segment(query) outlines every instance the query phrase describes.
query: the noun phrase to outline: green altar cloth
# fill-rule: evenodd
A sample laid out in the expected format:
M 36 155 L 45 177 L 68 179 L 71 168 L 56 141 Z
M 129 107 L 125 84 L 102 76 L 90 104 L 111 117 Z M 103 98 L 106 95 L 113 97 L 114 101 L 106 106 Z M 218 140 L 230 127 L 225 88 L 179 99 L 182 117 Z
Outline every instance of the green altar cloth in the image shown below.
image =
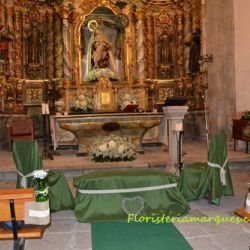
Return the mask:
M 227 144 L 226 139 L 224 135 L 216 135 L 213 139 L 209 149 L 208 158 L 208 163 L 196 163 L 190 166 L 184 167 L 178 185 L 181 192 L 187 201 L 196 200 L 208 197 L 213 204 L 219 205 L 220 201 L 220 197 L 223 195 L 228 196 L 234 196 L 232 182 L 229 167 L 227 161 Z M 225 185 L 223 185 L 221 175 L 221 171 L 224 171 L 225 181 Z M 211 165 L 218 165 L 221 167 L 214 167 Z M 222 166 L 224 170 L 220 170 Z
M 177 177 L 167 173 L 165 171 L 145 170 L 111 170 L 105 171 L 92 172 L 83 176 L 74 178 L 74 185 L 77 189 L 75 212 L 76 217 L 78 221 L 85 222 L 110 221 L 119 220 L 126 220 L 129 213 L 151 216 L 154 215 L 156 216 L 161 215 L 177 216 L 186 213 L 188 209 L 188 204 L 179 191 L 176 186 L 177 181 Z M 140 188 L 157 189 L 144 191 Z M 173 187 L 166 188 L 166 184 Z M 135 187 L 138 190 L 130 190 Z
M 33 180 L 33 171 L 36 170 L 42 169 L 42 160 L 39 148 L 37 141 L 25 140 L 14 140 L 13 145 L 13 151 L 12 155 L 18 172 L 17 175 L 17 188 L 28 188 L 32 187 L 36 184 Z M 50 170 L 46 178 L 46 186 L 49 186 L 49 193 L 50 209 L 53 211 L 65 210 L 74 208 L 74 199 L 68 185 L 63 173 L 54 172 Z

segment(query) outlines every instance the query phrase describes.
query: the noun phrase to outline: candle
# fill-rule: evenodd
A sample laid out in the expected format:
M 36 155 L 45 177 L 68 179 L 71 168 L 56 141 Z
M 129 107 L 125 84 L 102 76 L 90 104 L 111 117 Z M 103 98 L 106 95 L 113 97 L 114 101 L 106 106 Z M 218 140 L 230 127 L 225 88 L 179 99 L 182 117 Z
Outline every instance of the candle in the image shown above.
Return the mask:
M 42 114 L 45 115 L 46 114 L 46 110 L 45 103 L 42 103 L 41 107 L 42 109 Z
M 45 104 L 45 112 L 46 114 L 50 114 L 49 109 L 49 105 L 47 104 Z
M 181 121 L 180 123 L 176 123 L 175 127 L 175 131 L 183 131 L 183 124 Z

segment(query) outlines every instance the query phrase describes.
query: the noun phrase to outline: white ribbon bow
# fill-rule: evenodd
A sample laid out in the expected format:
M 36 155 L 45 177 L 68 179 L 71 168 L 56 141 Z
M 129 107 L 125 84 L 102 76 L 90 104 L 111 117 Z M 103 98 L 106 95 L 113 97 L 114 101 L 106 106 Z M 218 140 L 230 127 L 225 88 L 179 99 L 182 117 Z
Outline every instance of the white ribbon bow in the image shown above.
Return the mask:
M 27 179 L 28 177 L 32 177 L 33 176 L 33 172 L 29 173 L 25 175 L 24 176 L 21 172 L 17 171 L 18 175 L 21 176 L 21 183 L 20 184 L 22 188 L 27 188 Z
M 223 186 L 227 185 L 226 184 L 226 174 L 225 176 L 226 172 L 225 169 L 224 169 L 226 165 L 228 162 L 227 158 L 222 166 L 218 164 L 209 162 L 209 161 L 207 162 L 208 166 L 216 168 L 219 168 L 220 170 L 220 179 Z

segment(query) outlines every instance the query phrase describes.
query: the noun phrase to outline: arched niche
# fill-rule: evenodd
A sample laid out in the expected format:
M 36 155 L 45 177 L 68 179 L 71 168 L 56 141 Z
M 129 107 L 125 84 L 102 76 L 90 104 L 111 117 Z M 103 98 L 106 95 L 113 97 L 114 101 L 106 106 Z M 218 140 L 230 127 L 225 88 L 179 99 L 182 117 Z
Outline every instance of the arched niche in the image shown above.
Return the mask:
M 100 6 L 93 9 L 92 11 L 85 15 L 83 15 L 79 18 L 80 22 L 79 21 L 77 36 L 78 34 L 78 46 L 77 44 L 79 61 L 78 70 L 78 78 L 80 84 L 84 84 L 97 81 L 97 78 L 92 78 L 93 74 L 89 78 L 89 68 L 94 68 L 93 56 L 89 56 L 91 50 L 92 42 L 93 38 L 92 38 L 96 23 L 103 34 L 107 41 L 110 45 L 109 57 L 113 58 L 113 63 L 108 63 L 110 64 L 106 67 L 115 72 L 115 78 L 110 77 L 110 80 L 115 80 L 119 81 L 125 79 L 124 72 L 125 59 L 124 52 L 124 40 L 125 34 L 124 30 L 121 30 L 119 25 L 117 22 L 117 15 L 120 14 L 121 10 L 115 6 Z M 95 24 L 93 25 L 89 25 L 90 23 Z

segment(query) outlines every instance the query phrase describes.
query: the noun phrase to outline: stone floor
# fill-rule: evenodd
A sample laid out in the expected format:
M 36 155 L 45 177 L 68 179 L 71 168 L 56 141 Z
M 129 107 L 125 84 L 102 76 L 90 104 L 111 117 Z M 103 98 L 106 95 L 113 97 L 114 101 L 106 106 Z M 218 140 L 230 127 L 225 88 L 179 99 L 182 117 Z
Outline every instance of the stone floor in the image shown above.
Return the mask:
M 225 223 L 218 225 L 214 223 L 200 223 L 175 223 L 176 226 L 195 250 L 217 250 L 221 249 L 226 250 L 249 250 L 250 244 L 250 223 L 241 223 L 239 224 Z M 78 250 L 91 250 L 91 228 L 90 224 L 78 223 L 72 211 L 63 211 L 51 214 L 51 226 L 46 230 L 42 239 L 34 240 L 27 240 L 25 249 L 28 250 Z M 190 203 L 190 210 L 187 216 L 234 216 L 234 209 L 243 206 L 247 188 L 247 183 L 250 183 L 250 154 L 245 154 L 244 149 L 235 152 L 229 147 L 228 154 L 235 194 L 235 197 L 222 197 L 220 206 L 211 205 L 205 200 L 196 201 Z M 69 150 L 60 156 L 55 156 L 55 160 L 44 160 L 44 164 L 45 168 L 66 170 L 66 175 L 73 192 L 72 177 L 80 173 L 83 168 L 88 169 L 97 168 L 110 167 L 110 164 L 91 165 L 95 164 L 88 159 L 80 157 L 76 157 Z M 162 147 L 149 148 L 145 148 L 145 155 L 140 155 L 137 161 L 138 167 L 148 167 L 149 165 L 157 167 L 168 164 L 168 158 L 167 154 Z M 10 188 L 15 187 L 14 166 L 9 152 L 0 152 L 0 169 L 1 173 L 0 180 L 0 188 Z M 197 161 L 206 161 L 206 149 L 205 145 L 194 142 L 186 142 L 183 149 L 188 153 L 185 157 L 185 163 L 189 163 Z M 0 249 L 7 250 L 12 248 L 12 241 L 0 241 Z M 118 167 L 124 167 L 123 164 Z

